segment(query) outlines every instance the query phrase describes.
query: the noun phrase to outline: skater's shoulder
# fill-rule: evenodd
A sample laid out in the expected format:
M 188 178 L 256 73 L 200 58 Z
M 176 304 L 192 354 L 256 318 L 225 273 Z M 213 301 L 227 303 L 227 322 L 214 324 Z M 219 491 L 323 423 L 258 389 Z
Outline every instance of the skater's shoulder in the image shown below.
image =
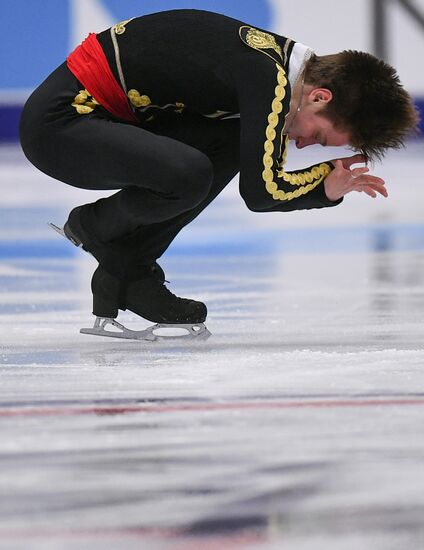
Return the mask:
M 209 24 L 210 26 L 227 24 L 238 26 L 245 25 L 245 22 L 221 13 L 206 10 L 196 9 L 174 9 L 172 10 L 166 10 L 138 16 L 133 19 L 135 21 L 139 20 L 140 21 L 154 23 L 155 21 L 165 23 L 169 20 L 175 24 L 182 22 L 188 23 L 193 22 L 203 24 Z

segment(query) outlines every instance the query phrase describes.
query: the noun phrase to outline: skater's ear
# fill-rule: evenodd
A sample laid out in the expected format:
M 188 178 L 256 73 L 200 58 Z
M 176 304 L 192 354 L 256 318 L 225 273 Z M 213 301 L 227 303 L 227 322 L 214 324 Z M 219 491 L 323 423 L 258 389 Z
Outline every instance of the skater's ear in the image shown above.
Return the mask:
M 315 103 L 320 103 L 323 105 L 329 102 L 333 99 L 333 93 L 327 88 L 314 88 L 309 92 L 308 97 L 309 101 L 311 101 Z

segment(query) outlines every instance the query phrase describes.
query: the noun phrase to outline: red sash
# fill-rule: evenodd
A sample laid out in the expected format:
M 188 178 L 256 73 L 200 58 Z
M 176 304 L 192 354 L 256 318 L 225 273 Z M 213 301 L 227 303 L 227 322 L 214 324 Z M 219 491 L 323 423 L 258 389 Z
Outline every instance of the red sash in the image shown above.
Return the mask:
M 88 37 L 67 57 L 67 66 L 74 75 L 100 104 L 103 107 L 112 114 L 117 117 L 130 122 L 138 122 L 137 118 L 129 106 L 128 99 L 123 90 L 116 80 L 111 70 L 105 55 L 98 41 L 95 33 L 90 33 Z

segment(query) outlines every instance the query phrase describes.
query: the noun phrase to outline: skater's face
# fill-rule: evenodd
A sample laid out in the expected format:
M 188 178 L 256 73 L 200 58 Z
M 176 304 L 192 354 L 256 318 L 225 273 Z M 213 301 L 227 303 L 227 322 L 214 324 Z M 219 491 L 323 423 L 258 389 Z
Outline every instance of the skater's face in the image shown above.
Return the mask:
M 290 139 L 296 141 L 296 148 L 301 149 L 310 145 L 319 144 L 323 146 L 345 146 L 349 144 L 350 136 L 348 132 L 335 128 L 333 123 L 328 119 L 319 113 L 332 98 L 331 90 L 320 88 L 305 87 L 305 89 L 299 111 L 296 110 L 292 117 L 292 121 L 287 129 L 287 133 Z

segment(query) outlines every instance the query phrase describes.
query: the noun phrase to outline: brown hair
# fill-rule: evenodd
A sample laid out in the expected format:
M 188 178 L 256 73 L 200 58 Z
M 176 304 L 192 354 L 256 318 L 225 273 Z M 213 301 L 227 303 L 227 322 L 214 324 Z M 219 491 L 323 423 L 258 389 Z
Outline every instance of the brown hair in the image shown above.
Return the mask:
M 335 127 L 351 133 L 351 146 L 372 160 L 381 158 L 388 148 L 400 148 L 409 134 L 417 133 L 419 117 L 410 96 L 402 86 L 394 68 L 368 53 L 346 50 L 336 54 L 323 56 L 313 55 L 307 63 L 305 73 L 305 83 L 331 90 L 333 98 L 320 113 L 332 122 Z

